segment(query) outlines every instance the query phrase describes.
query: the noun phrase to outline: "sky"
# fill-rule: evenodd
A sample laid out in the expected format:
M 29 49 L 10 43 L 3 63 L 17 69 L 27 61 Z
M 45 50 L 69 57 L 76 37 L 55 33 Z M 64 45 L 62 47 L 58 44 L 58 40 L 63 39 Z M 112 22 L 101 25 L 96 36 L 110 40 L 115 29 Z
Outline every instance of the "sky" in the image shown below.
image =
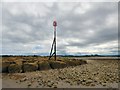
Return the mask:
M 60 55 L 76 55 L 97 54 L 108 55 L 114 54 L 114 55 L 118 53 L 118 3 L 116 2 L 13 2 L 9 3 L 5 2 L 3 3 L 2 4 L 2 53 L 0 53 L 4 55 L 9 54 L 15 54 L 19 55 L 24 54 L 34 54 L 45 55 L 49 55 L 51 47 L 53 40 L 53 21 L 56 20 L 57 22 L 57 54 Z

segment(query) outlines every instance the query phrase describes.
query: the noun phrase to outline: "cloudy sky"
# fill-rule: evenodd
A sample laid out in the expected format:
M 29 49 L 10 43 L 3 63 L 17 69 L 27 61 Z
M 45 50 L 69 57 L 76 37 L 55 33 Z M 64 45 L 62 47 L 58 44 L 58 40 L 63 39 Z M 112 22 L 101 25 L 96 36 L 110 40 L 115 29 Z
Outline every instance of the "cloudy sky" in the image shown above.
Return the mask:
M 57 54 L 63 54 L 61 55 L 70 54 L 74 55 L 95 54 L 117 54 L 118 45 L 118 3 L 116 2 L 88 2 L 90 3 L 84 2 L 35 2 L 29 3 L 31 2 L 23 2 L 19 3 L 3 3 L 2 6 L 2 54 L 33 54 L 48 55 L 50 51 L 53 38 L 53 21 L 56 20 L 58 24 L 57 29 Z

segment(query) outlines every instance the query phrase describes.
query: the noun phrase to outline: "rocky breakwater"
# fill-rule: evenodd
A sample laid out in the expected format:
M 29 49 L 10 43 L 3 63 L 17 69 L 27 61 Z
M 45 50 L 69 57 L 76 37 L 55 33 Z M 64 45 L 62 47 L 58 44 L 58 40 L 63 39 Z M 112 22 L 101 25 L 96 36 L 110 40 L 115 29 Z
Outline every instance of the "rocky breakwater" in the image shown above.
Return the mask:
M 76 66 L 84 64 L 87 64 L 87 61 L 83 60 L 75 59 L 58 59 L 57 61 L 51 60 L 43 60 L 35 59 L 31 60 L 25 59 L 15 59 L 13 60 L 3 60 L 2 63 L 2 72 L 9 73 L 21 73 L 28 72 L 44 70 L 53 69 L 58 69 L 67 67 L 72 66 Z

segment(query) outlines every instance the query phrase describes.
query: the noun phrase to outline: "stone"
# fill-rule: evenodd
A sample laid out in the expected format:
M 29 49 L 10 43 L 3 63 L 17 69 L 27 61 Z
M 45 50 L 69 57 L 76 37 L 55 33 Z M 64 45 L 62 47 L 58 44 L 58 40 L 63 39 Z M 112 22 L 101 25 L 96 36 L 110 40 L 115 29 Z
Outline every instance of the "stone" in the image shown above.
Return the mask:
M 38 64 L 36 63 L 24 63 L 23 66 L 23 72 L 29 72 L 38 70 Z
M 63 68 L 67 66 L 65 62 L 57 61 L 50 61 L 49 63 L 52 69 L 56 69 Z
M 87 80 L 87 83 L 92 83 L 94 81 L 90 80 Z
M 52 87 L 54 83 L 48 82 L 47 85 L 48 87 Z
M 57 85 L 54 85 L 53 88 L 57 88 Z
M 103 86 L 106 86 L 106 83 L 102 83 Z
M 83 82 L 80 84 L 85 85 L 86 85 L 86 82 Z
M 23 78 L 19 81 L 22 82 L 28 80 L 27 78 Z
M 95 84 L 93 83 L 91 83 L 90 86 L 95 86 Z
M 86 82 L 86 79 L 83 79 L 82 82 Z
M 16 59 L 15 64 L 22 65 L 22 61 L 21 60 L 17 60 Z
M 59 79 L 64 80 L 66 78 L 59 76 Z
M 69 59 L 64 61 L 67 65 L 68 66 L 75 66 L 85 64 L 87 64 L 87 61 L 83 60 L 75 59 Z
M 42 85 L 42 83 L 39 83 L 39 85 Z
M 7 61 L 3 62 L 5 61 L 2 61 L 2 72 L 5 73 L 3 72 L 8 72 L 8 67 L 10 64 L 11 63 Z
M 75 66 L 79 64 L 75 61 L 71 60 L 67 60 L 64 62 L 68 65 L 66 66 Z
M 51 69 L 51 68 L 48 62 L 46 61 L 41 61 L 43 62 L 39 62 L 38 65 L 39 70 L 46 70 Z
M 22 65 L 14 64 L 10 64 L 8 68 L 8 72 L 11 73 L 18 73 L 22 72 Z
M 28 83 L 28 87 L 29 87 L 33 84 L 30 83 Z

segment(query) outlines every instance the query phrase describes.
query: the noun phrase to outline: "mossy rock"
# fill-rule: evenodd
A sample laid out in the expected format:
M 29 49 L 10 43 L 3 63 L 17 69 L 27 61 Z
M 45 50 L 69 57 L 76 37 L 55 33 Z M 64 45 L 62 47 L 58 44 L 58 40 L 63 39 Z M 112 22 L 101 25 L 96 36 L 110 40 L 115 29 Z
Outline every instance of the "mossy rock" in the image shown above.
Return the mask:
M 38 61 L 34 60 L 24 60 L 21 62 L 26 63 L 38 63 Z
M 75 66 L 79 64 L 80 63 L 75 62 L 77 61 L 69 60 L 65 60 L 67 61 L 63 61 L 68 65 L 66 66 Z
M 42 61 L 38 63 L 39 70 L 46 70 L 51 69 L 50 64 L 46 61 Z
M 83 64 L 87 64 L 87 61 L 85 60 L 81 60 L 81 62 L 79 63 Z
M 38 64 L 36 63 L 24 63 L 23 66 L 23 72 L 29 72 L 38 70 Z
M 18 64 L 20 65 L 16 64 L 10 64 L 8 68 L 8 72 L 11 73 L 21 73 L 22 71 L 22 65 Z
M 22 65 L 22 61 L 20 60 L 16 60 L 15 63 L 19 65 Z
M 10 64 L 10 62 L 2 62 L 2 72 L 5 73 L 3 72 L 8 72 L 8 68 Z
M 49 61 L 49 63 L 52 69 L 63 68 L 67 66 L 65 62 L 57 61 Z
M 75 66 L 84 64 L 88 63 L 84 60 L 80 60 L 72 59 L 67 59 L 69 60 L 64 60 L 64 61 L 67 65 L 68 66 Z

